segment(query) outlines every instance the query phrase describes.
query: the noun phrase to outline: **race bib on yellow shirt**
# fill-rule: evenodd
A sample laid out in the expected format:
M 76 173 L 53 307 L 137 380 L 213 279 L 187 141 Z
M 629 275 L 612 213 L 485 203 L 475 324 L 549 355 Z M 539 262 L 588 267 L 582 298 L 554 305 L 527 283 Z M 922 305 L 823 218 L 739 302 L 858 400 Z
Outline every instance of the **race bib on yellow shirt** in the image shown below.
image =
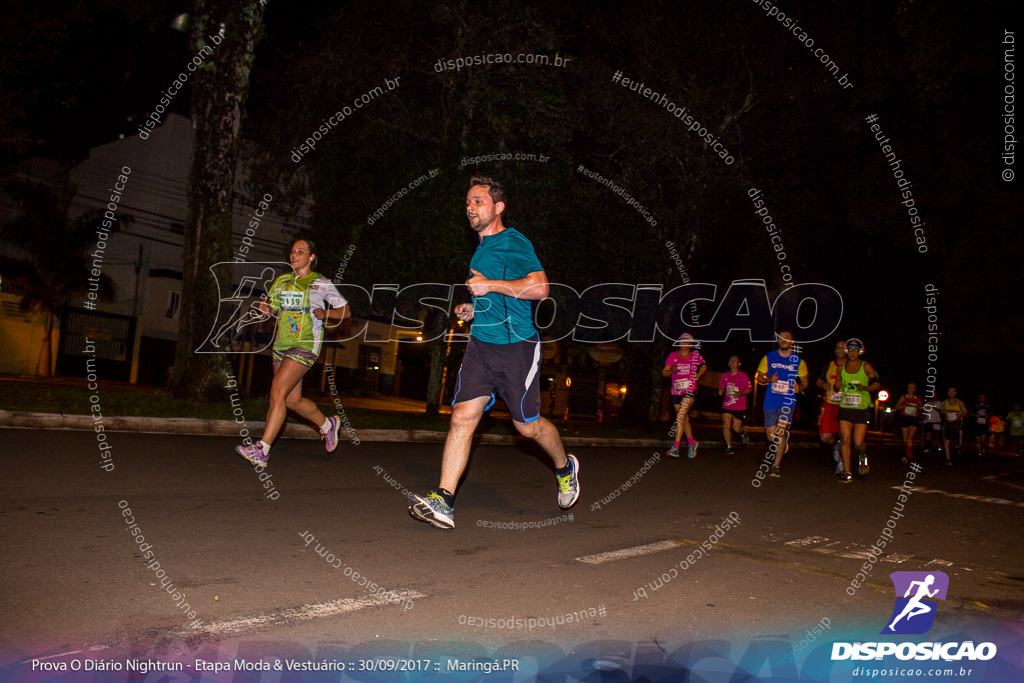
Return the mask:
M 847 394 L 842 396 L 841 406 L 847 408 L 862 408 L 862 396 L 859 394 Z
M 278 296 L 282 310 L 292 312 L 297 312 L 303 310 L 303 292 L 299 291 L 280 291 Z

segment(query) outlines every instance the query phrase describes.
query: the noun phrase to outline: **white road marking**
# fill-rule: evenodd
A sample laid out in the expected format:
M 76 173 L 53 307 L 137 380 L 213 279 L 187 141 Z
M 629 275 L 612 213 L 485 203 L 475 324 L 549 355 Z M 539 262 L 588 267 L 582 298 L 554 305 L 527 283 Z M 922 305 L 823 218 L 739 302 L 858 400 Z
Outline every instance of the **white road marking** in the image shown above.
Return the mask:
M 424 598 L 425 594 L 409 590 L 398 590 L 393 593 L 399 596 L 401 600 L 376 594 L 360 598 L 345 598 L 327 602 L 304 605 L 300 607 L 278 610 L 270 613 L 219 621 L 194 627 L 189 626 L 181 631 L 200 633 L 211 633 L 225 635 L 273 625 L 280 625 L 288 623 L 332 616 L 377 606 L 400 603 L 406 600 Z
M 867 560 L 874 556 L 869 546 L 852 543 L 844 544 L 839 541 L 829 541 L 827 537 L 811 536 L 784 542 L 785 545 L 792 546 L 822 554 L 831 555 L 849 559 Z M 913 558 L 913 555 L 892 553 L 884 556 L 879 556 L 878 561 L 899 564 Z M 953 563 L 945 563 L 951 566 Z
M 599 564 L 654 553 L 679 547 L 683 545 L 675 541 L 668 540 L 661 542 L 614 551 L 574 558 L 578 561 L 590 564 Z
M 827 541 L 828 539 L 824 537 L 816 536 L 806 537 L 806 538 L 789 541 L 784 544 L 788 545 L 803 546 L 815 544 L 823 541 Z
M 915 493 L 935 493 L 950 497 L 1009 506 L 1024 507 L 1024 503 L 1021 503 L 1003 499 L 983 496 L 962 494 L 963 493 L 949 493 L 941 490 L 918 487 L 907 487 L 907 489 Z M 903 486 L 895 486 L 891 488 L 899 490 L 905 490 Z
M 42 661 L 54 658 L 77 654 L 81 653 L 83 651 L 80 650 L 76 651 L 71 651 L 47 656 L 43 657 L 35 657 L 31 659 L 20 662 L 22 664 L 30 663 L 32 660 L 38 661 Z
M 913 556 L 908 554 L 893 554 L 885 558 L 889 561 L 896 563 L 901 563 L 905 561 L 909 560 L 913 558 Z
M 392 604 L 400 604 L 405 601 L 425 598 L 426 594 L 406 589 L 400 589 L 392 592 L 398 599 L 377 594 L 358 599 L 348 598 L 278 610 L 266 614 L 219 621 L 197 627 L 187 626 L 173 632 L 179 635 L 212 634 L 228 635 L 273 625 L 281 625 L 352 612 L 371 607 Z M 84 650 L 78 650 L 24 660 L 22 664 L 30 663 L 33 659 L 39 661 L 78 654 Z M 85 649 L 93 651 L 109 649 L 109 645 L 95 645 Z
M 851 550 L 848 552 L 835 553 L 840 557 L 861 560 L 867 560 L 871 558 L 872 554 L 870 550 Z M 884 561 L 885 558 L 879 558 Z

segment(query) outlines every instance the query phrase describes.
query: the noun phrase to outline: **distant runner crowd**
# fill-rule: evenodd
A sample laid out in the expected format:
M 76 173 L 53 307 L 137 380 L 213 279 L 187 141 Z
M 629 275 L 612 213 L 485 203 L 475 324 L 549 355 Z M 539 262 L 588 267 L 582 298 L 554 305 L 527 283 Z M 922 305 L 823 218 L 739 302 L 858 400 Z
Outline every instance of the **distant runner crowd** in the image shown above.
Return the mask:
M 916 433 L 921 432 L 920 452 L 943 455 L 947 465 L 953 465 L 953 455 L 965 454 L 964 436 L 979 458 L 990 448 L 1003 445 L 1006 435 L 1017 454 L 1024 452 L 1024 414 L 1018 402 L 1011 411 L 1001 417 L 981 394 L 971 410 L 957 397 L 956 387 L 948 387 L 945 400 L 937 398 L 926 403 L 917 393 L 917 386 L 911 382 L 894 405 L 905 449 L 904 464 L 914 458 Z M 864 441 L 875 403 L 871 395 L 881 389 L 878 373 L 871 364 L 860 359 L 865 347 L 861 339 L 854 338 L 834 344 L 835 359 L 822 369 L 815 385 L 825 393 L 818 424 L 821 442 L 832 450 L 839 482 L 851 482 L 851 454 L 857 453 L 857 472 L 863 476 L 871 471 Z M 797 395 L 809 387 L 807 363 L 795 352 L 792 333 L 784 330 L 777 335 L 777 349 L 762 357 L 755 374 L 755 384 L 765 387 L 763 397 L 764 424 L 773 459 L 768 476 L 780 478 L 782 461 L 789 447 L 788 429 L 794 423 Z M 666 455 L 679 458 L 682 438 L 686 437 L 687 457 L 695 458 L 699 444 L 693 437 L 689 414 L 696 398 L 698 383 L 708 368 L 692 335 L 683 334 L 665 361 L 663 376 L 671 378 L 672 402 L 678 409 L 671 435 L 675 440 Z M 740 370 L 740 357 L 732 354 L 718 384 L 718 393 L 722 398 L 722 428 L 727 453 L 734 452 L 734 435 L 745 447 L 749 442 L 743 423 L 747 412 L 747 396 L 754 392 L 750 377 Z

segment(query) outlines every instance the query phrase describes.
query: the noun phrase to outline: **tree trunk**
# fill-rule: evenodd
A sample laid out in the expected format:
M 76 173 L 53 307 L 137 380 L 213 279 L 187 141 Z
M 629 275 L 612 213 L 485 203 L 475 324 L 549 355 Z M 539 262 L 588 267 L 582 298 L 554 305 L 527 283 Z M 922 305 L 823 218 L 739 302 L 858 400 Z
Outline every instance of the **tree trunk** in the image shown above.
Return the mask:
M 431 360 L 426 399 L 426 414 L 433 416 L 439 414 L 439 405 L 441 400 L 442 378 L 448 358 L 447 352 L 448 346 L 443 336 L 431 343 Z
M 647 414 L 648 424 L 659 425 L 661 418 L 662 380 L 661 370 L 663 366 L 663 362 L 651 362 L 655 367 L 649 371 L 649 376 L 651 380 L 650 396 Z
M 45 315 L 44 335 L 38 360 L 36 374 L 42 377 L 51 377 L 52 353 L 52 345 L 51 341 L 52 337 L 54 313 L 46 310 Z
M 219 301 L 218 286 L 209 268 L 216 263 L 230 260 L 232 236 L 232 205 L 234 180 L 239 152 L 240 131 L 248 90 L 254 51 L 265 5 L 257 0 L 196 0 L 194 12 L 190 15 L 192 53 L 205 60 L 192 74 L 193 161 L 188 183 L 189 201 L 183 262 L 182 306 L 175 363 L 171 373 L 170 386 L 177 397 L 212 400 L 223 397 L 229 361 L 226 355 L 195 352 L 207 336 L 216 318 Z

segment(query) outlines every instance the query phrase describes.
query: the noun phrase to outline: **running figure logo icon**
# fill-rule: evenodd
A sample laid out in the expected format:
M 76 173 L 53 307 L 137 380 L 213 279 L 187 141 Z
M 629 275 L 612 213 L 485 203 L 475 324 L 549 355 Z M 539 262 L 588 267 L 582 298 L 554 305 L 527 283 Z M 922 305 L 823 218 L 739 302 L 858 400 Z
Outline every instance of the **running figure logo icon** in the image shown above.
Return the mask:
M 936 600 L 945 600 L 948 588 L 949 578 L 943 571 L 931 572 L 895 572 L 890 574 L 896 594 L 894 609 L 890 621 L 880 634 L 924 634 L 933 626 L 937 605 Z

